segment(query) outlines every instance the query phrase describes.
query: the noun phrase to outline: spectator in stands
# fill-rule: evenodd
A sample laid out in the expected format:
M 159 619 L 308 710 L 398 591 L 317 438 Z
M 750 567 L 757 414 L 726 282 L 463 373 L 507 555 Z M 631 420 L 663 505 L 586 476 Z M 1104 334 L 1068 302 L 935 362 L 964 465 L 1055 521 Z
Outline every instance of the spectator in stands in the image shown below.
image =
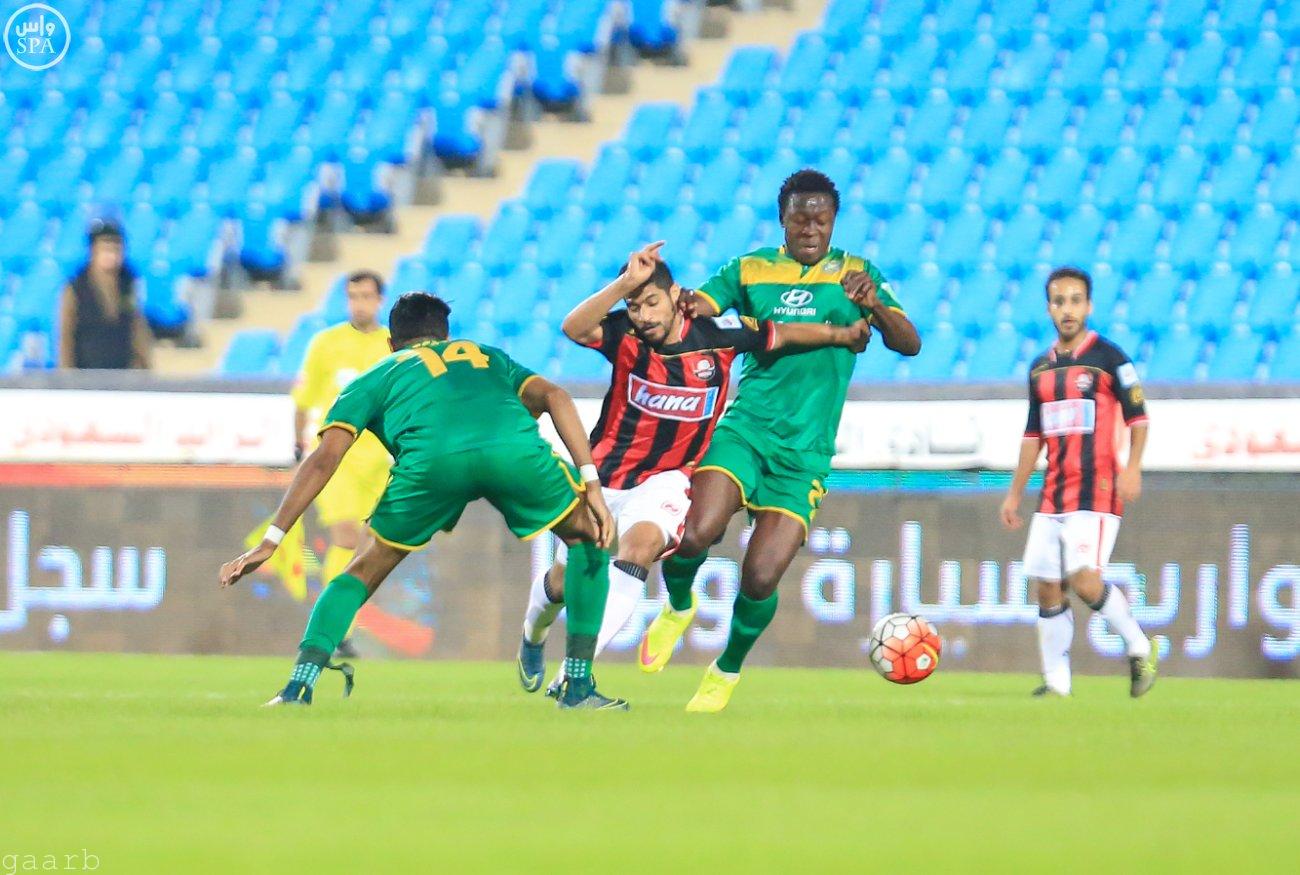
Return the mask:
M 91 222 L 88 233 L 90 251 L 87 263 L 63 290 L 60 318 L 60 366 L 64 368 L 91 369 L 149 368 L 150 354 L 149 333 L 138 297 L 136 276 L 125 262 L 125 243 L 122 228 L 111 220 L 97 219 Z

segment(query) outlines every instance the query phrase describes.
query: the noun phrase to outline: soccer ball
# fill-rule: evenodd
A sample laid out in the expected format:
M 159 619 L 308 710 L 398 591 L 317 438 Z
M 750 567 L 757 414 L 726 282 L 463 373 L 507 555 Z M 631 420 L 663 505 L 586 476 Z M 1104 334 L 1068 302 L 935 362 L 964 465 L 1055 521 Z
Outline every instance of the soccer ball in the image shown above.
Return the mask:
M 893 613 L 882 618 L 874 627 L 869 644 L 869 655 L 872 665 L 882 677 L 897 684 L 914 684 L 930 676 L 938 666 L 942 644 L 937 629 L 922 616 L 902 613 Z

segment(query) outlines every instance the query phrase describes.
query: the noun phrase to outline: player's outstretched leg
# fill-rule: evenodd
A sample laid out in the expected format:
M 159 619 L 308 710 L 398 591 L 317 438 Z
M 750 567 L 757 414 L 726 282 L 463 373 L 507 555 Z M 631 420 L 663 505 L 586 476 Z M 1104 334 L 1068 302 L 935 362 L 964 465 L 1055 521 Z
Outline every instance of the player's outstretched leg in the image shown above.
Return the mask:
M 1133 615 L 1126 596 L 1121 589 L 1103 582 L 1098 570 L 1088 569 L 1071 576 L 1071 585 L 1088 604 L 1091 609 L 1099 613 L 1124 641 L 1130 666 L 1130 695 L 1135 698 L 1145 695 L 1155 683 L 1158 664 L 1158 650 L 1143 632 Z
M 595 654 L 598 658 L 615 636 L 621 631 L 633 614 L 644 594 L 645 582 L 649 574 L 648 564 L 653 563 L 653 558 L 644 565 L 628 559 L 619 558 L 612 561 L 609 567 L 609 587 L 605 610 L 597 639 Z M 562 663 L 546 691 L 546 696 L 557 699 L 562 691 L 565 678 L 564 667 Z M 626 541 L 620 548 L 620 552 L 625 552 L 627 548 Z M 656 557 L 661 550 L 655 550 L 649 554 Z
M 345 675 L 345 697 L 352 689 L 352 668 L 345 663 L 336 665 L 330 662 L 331 655 L 350 627 L 359 608 L 408 552 L 380 542 L 371 536 L 345 571 L 329 583 L 318 599 L 311 613 L 289 681 L 266 705 L 311 704 L 315 684 L 324 668 L 337 669 Z
M 530 588 L 529 604 L 525 615 L 522 637 L 517 662 L 519 680 L 524 690 L 531 693 L 541 688 L 545 674 L 544 646 L 549 629 L 564 606 L 562 595 L 556 593 L 550 583 L 551 579 L 562 579 L 564 566 L 559 564 L 536 575 Z
M 778 600 L 776 586 L 806 538 L 803 522 L 782 513 L 767 511 L 758 514 L 742 567 L 741 585 L 734 604 L 728 640 L 722 654 L 707 670 L 698 690 L 687 706 L 687 711 L 709 713 L 721 711 L 726 707 L 739 679 L 739 673 L 744 660 L 775 614 Z

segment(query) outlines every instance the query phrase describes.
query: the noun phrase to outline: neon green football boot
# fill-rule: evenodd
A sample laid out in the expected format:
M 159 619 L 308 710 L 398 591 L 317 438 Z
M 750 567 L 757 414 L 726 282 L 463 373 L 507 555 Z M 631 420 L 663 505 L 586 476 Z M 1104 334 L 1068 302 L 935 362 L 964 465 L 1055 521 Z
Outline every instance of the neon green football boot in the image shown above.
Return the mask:
M 686 706 L 686 712 L 703 713 L 717 713 L 725 709 L 733 692 L 739 681 L 739 674 L 728 674 L 719 670 L 715 662 L 710 664 L 695 695 Z
M 662 670 L 670 659 L 677 645 L 689 627 L 697 611 L 698 603 L 696 594 L 692 591 L 690 608 L 683 612 L 674 611 L 669 603 L 665 603 L 659 615 L 651 622 L 642 639 L 638 652 L 638 665 L 643 672 L 656 673 Z

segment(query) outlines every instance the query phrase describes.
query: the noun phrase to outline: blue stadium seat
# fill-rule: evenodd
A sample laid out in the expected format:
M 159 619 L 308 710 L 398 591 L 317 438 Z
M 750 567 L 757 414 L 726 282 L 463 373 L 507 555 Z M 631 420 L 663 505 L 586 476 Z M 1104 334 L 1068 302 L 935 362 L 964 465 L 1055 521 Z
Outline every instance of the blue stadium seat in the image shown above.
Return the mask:
M 1158 265 L 1141 277 L 1133 288 L 1128 301 L 1126 324 L 1138 330 L 1152 331 L 1168 323 L 1170 313 L 1179 297 L 1182 278 L 1166 265 Z
M 1286 159 L 1277 168 L 1268 185 L 1268 200 L 1276 207 L 1294 217 L 1300 214 L 1300 145 L 1297 145 Z
M 928 237 L 931 221 L 924 209 L 914 204 L 908 204 L 888 222 L 879 239 L 868 246 L 868 257 L 884 269 L 887 276 L 896 272 L 893 268 L 905 269 L 913 261 Z
M 1019 148 L 1037 156 L 1049 156 L 1062 148 L 1065 131 L 1069 125 L 1072 113 L 1072 104 L 1060 91 L 1050 91 L 1031 106 L 1019 127 Z
M 84 205 L 74 208 L 61 219 L 49 249 L 54 258 L 68 275 L 73 275 L 87 260 L 87 227 L 96 212 Z M 135 267 L 144 261 L 157 236 L 141 238 L 137 241 L 127 228 L 127 261 Z M 0 300 L 4 293 L 4 276 L 0 271 Z M 43 223 L 37 222 L 37 231 L 43 231 Z M 0 256 L 0 264 L 9 260 Z
M 560 350 L 558 356 L 558 377 L 567 380 L 593 382 L 608 382 L 611 368 L 607 360 L 597 351 L 585 348 L 566 340 L 560 344 Z
M 1181 93 L 1200 98 L 1210 95 L 1216 90 L 1224 66 L 1227 44 L 1216 31 L 1202 31 L 1183 54 L 1182 59 L 1174 74 L 1174 83 Z
M 260 196 L 272 214 L 289 221 L 300 221 L 306 213 L 314 210 L 319 199 L 319 190 L 317 181 L 318 169 L 316 159 L 309 147 L 300 145 L 294 147 L 283 157 L 277 161 L 269 162 L 263 167 Z
M 946 85 L 949 92 L 961 98 L 968 98 L 984 92 L 987 88 L 993 66 L 997 59 L 998 47 L 993 37 L 986 33 L 980 33 L 958 50 L 949 68 Z
M 1231 332 L 1217 343 L 1215 350 L 1208 363 L 1207 378 L 1216 382 L 1253 381 L 1259 365 L 1263 343 L 1262 337 L 1252 332 L 1249 327 L 1243 324 L 1233 325 Z
M 362 144 L 382 161 L 393 165 L 404 165 L 407 161 L 408 142 L 412 129 L 416 123 L 419 110 L 413 97 L 399 89 L 393 88 L 384 91 L 366 119 Z
M 43 209 L 35 201 L 22 201 L 0 228 L 0 265 L 12 273 L 24 273 L 38 257 L 40 244 L 45 235 L 47 223 Z
M 1125 279 L 1121 273 L 1116 271 L 1109 263 L 1093 263 L 1090 273 L 1093 285 L 1092 296 L 1095 318 L 1100 314 L 1105 314 L 1100 320 L 1107 323 L 1111 321 L 1111 314 L 1118 303 Z
M 1124 146 L 1113 151 L 1101 169 L 1094 190 L 1094 203 L 1102 210 L 1112 215 L 1118 215 L 1130 211 L 1138 199 L 1146 170 L 1146 163 L 1133 148 Z
M 557 343 L 556 335 L 553 329 L 544 322 L 532 322 L 509 344 L 508 352 L 524 366 L 536 371 L 543 371 L 549 366 Z M 565 343 L 570 343 L 566 338 Z
M 164 259 L 153 259 L 138 274 L 142 295 L 142 310 L 149 327 L 160 336 L 177 337 L 183 334 L 192 317 L 192 313 L 183 290 L 190 280 L 176 269 L 173 264 Z
M 582 301 L 599 290 L 608 279 L 600 277 L 590 263 L 580 262 L 570 266 L 569 270 L 557 280 L 553 288 L 550 300 L 550 311 L 551 321 L 558 325 L 565 315 Z M 663 253 L 670 268 L 675 268 L 681 261 L 665 246 Z
M 793 123 L 792 147 L 805 161 L 816 162 L 828 151 L 827 146 L 835 141 L 842 124 L 844 108 L 839 98 L 831 92 L 824 91 L 818 93 L 801 111 L 797 122 Z M 840 149 L 847 154 L 847 149 Z
M 820 87 L 831 49 L 824 36 L 816 31 L 805 31 L 797 37 L 782 67 L 777 84 L 777 89 L 787 101 L 797 105 L 806 103 Z
M 465 97 L 469 105 L 487 109 L 497 108 L 502 89 L 501 82 L 506 73 L 509 62 L 509 54 L 500 39 L 489 36 L 474 50 L 460 67 L 455 76 L 455 87 L 460 94 Z M 538 93 L 544 80 L 543 75 L 546 71 L 541 58 L 542 53 L 540 44 L 538 50 L 538 77 L 534 83 L 534 91 Z
M 753 162 L 760 161 L 772 152 L 778 144 L 778 136 L 785 120 L 786 107 L 779 94 L 773 91 L 768 91 L 752 101 L 737 127 L 735 146 L 742 156 Z
M 1036 337 L 1046 330 L 1050 323 L 1045 292 L 1036 277 L 1021 283 L 1009 301 L 1008 318 L 1013 326 L 1025 337 Z M 1096 324 L 1104 324 L 1105 320 L 1099 320 Z
M 1144 369 L 1144 363 L 1148 357 L 1145 350 L 1146 344 L 1143 335 L 1122 324 L 1114 324 L 1103 335 L 1128 355 L 1132 361 L 1139 364 L 1140 372 Z
M 382 82 L 387 71 L 395 66 L 395 61 L 392 42 L 385 34 L 375 34 L 367 41 L 359 41 L 354 50 L 347 53 L 337 77 L 337 82 L 344 90 L 359 94 L 375 88 L 377 84 Z
M 424 241 L 423 257 L 435 276 L 446 276 L 471 253 L 481 234 L 481 225 L 478 217 L 467 215 L 444 215 L 430 229 Z
M 654 55 L 662 54 L 677 45 L 679 35 L 669 16 L 669 5 L 661 0 L 633 0 L 630 4 L 631 18 L 628 27 L 628 35 L 630 43 L 639 50 Z M 538 9 L 544 8 L 538 3 Z
M 390 191 L 382 176 L 385 162 L 379 155 L 359 145 L 348 149 L 342 161 L 342 187 L 340 198 L 342 205 L 350 212 L 363 216 L 377 214 L 389 208 L 392 202 Z
M 281 375 L 295 375 L 300 369 L 311 339 L 328 325 L 318 314 L 308 313 L 300 317 L 283 341 L 277 358 L 275 370 Z
M 1158 165 L 1157 175 L 1154 188 L 1153 200 L 1156 205 L 1164 209 L 1183 208 L 1197 199 L 1201 181 L 1204 175 L 1206 163 L 1204 154 L 1188 146 L 1179 146 L 1175 152 Z
M 1232 89 L 1224 89 L 1218 93 L 1214 101 L 1203 107 L 1192 132 L 1192 145 L 1213 157 L 1219 156 L 1226 152 L 1237 139 L 1238 131 L 1246 106 L 1239 96 Z
M 905 360 L 906 379 L 910 382 L 946 382 L 951 380 L 956 363 L 961 351 L 963 340 L 962 335 L 947 323 L 941 323 L 928 332 L 921 352 L 915 357 Z
M 853 44 L 861 35 L 870 9 L 874 4 L 868 0 L 830 0 L 822 19 L 822 29 L 828 40 L 842 48 Z
M 1300 301 L 1300 277 L 1289 264 L 1282 263 L 1274 265 L 1260 277 L 1251 298 L 1247 318 L 1248 324 L 1254 329 L 1278 335 L 1298 321 L 1297 306 Z
M 486 231 L 480 249 L 479 260 L 490 275 L 499 276 L 515 265 L 529 235 L 531 220 L 526 208 L 516 202 L 510 202 L 502 206 Z
M 92 107 L 88 108 L 86 117 L 80 132 L 80 145 L 93 155 L 99 155 L 121 144 L 130 121 L 133 107 L 130 101 L 114 92 L 109 92 L 98 96 Z M 28 128 L 27 135 L 32 137 L 32 132 Z
M 433 136 L 430 144 L 438 157 L 453 167 L 464 167 L 472 165 L 480 156 L 483 146 L 483 141 L 470 120 L 471 111 L 477 108 L 465 93 L 449 88 L 439 92 L 433 101 Z
M 1222 160 L 1210 183 L 1210 202 L 1219 208 L 1231 211 L 1244 210 L 1256 200 L 1255 193 L 1264 165 L 1263 156 L 1246 146 L 1236 146 L 1228 157 Z
M 1198 333 L 1210 337 L 1220 337 L 1235 324 L 1234 313 L 1245 282 L 1239 273 L 1233 270 L 1229 264 L 1219 262 L 1195 284 L 1186 308 L 1186 323 Z
M 1229 259 L 1233 265 L 1249 272 L 1261 272 L 1272 262 L 1285 223 L 1284 216 L 1267 203 L 1262 203 L 1244 215 L 1238 223 L 1235 233 L 1229 242 Z
M 1140 204 L 1118 221 L 1109 243 L 1109 262 L 1122 271 L 1135 275 L 1144 271 L 1153 261 L 1156 244 L 1162 237 L 1165 223 L 1162 215 L 1147 204 Z
M 506 334 L 517 334 L 534 321 L 534 313 L 544 298 L 543 289 L 543 277 L 537 265 L 527 262 L 521 262 L 497 281 L 492 297 L 494 319 Z
M 1210 0 L 1177 0 L 1177 2 L 1166 2 L 1162 7 L 1162 29 L 1167 33 L 1175 34 L 1182 33 L 1199 34 L 1205 26 L 1205 20 L 1210 4 Z
M 951 215 L 945 223 L 936 241 L 936 261 L 943 270 L 966 270 L 980 260 L 981 250 L 987 232 L 988 220 L 985 211 L 974 204 L 967 204 L 957 212 Z
M 610 216 L 592 238 L 592 262 L 598 273 L 612 277 L 627 260 L 630 253 L 649 242 L 643 238 L 642 230 L 643 224 L 640 212 L 629 206 Z M 739 254 L 745 247 L 744 243 L 733 254 Z
M 321 85 L 328 77 L 329 72 L 334 66 L 336 54 L 336 43 L 332 38 L 320 34 L 312 40 L 299 45 L 291 51 L 285 61 L 284 72 L 284 85 L 289 92 L 296 95 L 305 95 L 319 89 Z
M 1233 2 L 1220 4 L 1218 26 L 1221 32 L 1234 37 L 1245 35 L 1253 36 L 1258 33 L 1266 0 L 1233 0 Z M 1276 35 L 1269 32 L 1260 35 Z
M 1241 56 L 1233 69 L 1233 86 L 1241 93 L 1252 96 L 1259 96 L 1276 87 L 1285 51 L 1284 43 L 1277 33 L 1270 31 L 1259 32 L 1251 28 L 1250 38 L 1245 41 Z M 1251 3 L 1238 1 L 1226 4 L 1221 14 L 1221 19 L 1242 7 L 1248 7 Z M 1262 0 L 1254 0 L 1257 4 Z
M 588 213 L 597 218 L 605 216 L 620 203 L 630 180 L 634 161 L 627 149 L 618 144 L 607 144 L 601 150 L 584 183 L 581 200 L 581 204 Z
M 475 261 L 468 261 L 458 266 L 447 278 L 443 284 L 444 298 L 452 308 L 453 316 L 459 318 L 463 324 L 469 324 L 473 319 L 480 305 L 487 295 L 489 276 L 481 264 Z
M 695 103 L 681 128 L 679 144 L 692 161 L 704 163 L 723 147 L 723 135 L 729 126 L 733 110 L 724 93 L 718 88 L 708 87 L 697 90 Z
M 571 159 L 544 159 L 537 162 L 530 177 L 522 199 L 523 203 L 534 216 L 540 219 L 545 219 L 567 204 L 570 192 L 580 179 L 581 168 L 578 162 Z
M 126 202 L 143 174 L 145 163 L 144 151 L 136 147 L 127 146 L 123 148 L 96 173 L 93 184 L 94 190 L 93 198 L 96 203 L 108 205 L 118 205 Z
M 1141 152 L 1157 157 L 1168 153 L 1179 143 L 1180 133 L 1187 119 L 1189 108 L 1187 102 L 1175 91 L 1166 88 L 1153 102 L 1147 103 L 1135 129 L 1134 146 Z
M 995 242 L 995 251 L 994 262 L 999 269 L 1019 274 L 1025 262 L 1034 260 L 1042 246 L 1046 228 L 1046 217 L 1033 205 L 1025 205 L 1010 215 L 1002 226 L 1001 232 Z
M 1087 171 L 1087 161 L 1078 150 L 1067 147 L 1055 153 L 1051 159 L 1043 168 L 1037 180 L 1034 203 L 1050 215 L 1057 216 L 1074 210 L 1081 202 L 1084 179 Z
M 386 296 L 390 303 L 407 292 L 416 291 L 434 292 L 436 288 L 436 278 L 426 262 L 418 256 L 408 256 L 399 259 L 388 284 Z
M 11 315 L 15 319 L 19 331 L 29 331 L 50 333 L 54 331 L 60 295 L 68 279 L 66 272 L 57 262 L 49 258 L 42 258 L 35 261 L 17 281 L 16 287 L 20 292 L 13 297 Z
M 1128 93 L 1153 93 L 1161 87 L 1164 75 L 1172 49 L 1171 44 L 1156 31 L 1148 31 L 1144 38 L 1130 49 L 1119 76 L 1120 86 Z
M 572 262 L 575 254 L 586 237 L 588 226 L 586 215 L 579 206 L 570 205 L 553 214 L 540 229 L 537 236 L 537 264 L 546 275 L 554 277 L 563 273 Z
M 854 200 L 857 178 L 862 165 L 855 155 L 845 147 L 835 147 L 830 150 L 815 163 L 816 168 L 832 180 L 843 200 Z
M 953 123 L 957 107 L 945 90 L 932 89 L 921 103 L 915 107 L 910 118 L 904 128 L 904 146 L 915 155 L 928 160 L 946 146 L 950 140 L 949 133 Z
M 193 145 L 202 151 L 210 154 L 227 147 L 236 140 L 237 133 L 245 121 L 244 111 L 238 97 L 229 91 L 219 91 L 214 94 L 195 125 Z
M 1030 159 L 1016 148 L 1006 148 L 991 165 L 984 169 L 984 175 L 979 184 L 979 206 L 996 216 L 1003 216 L 1022 205 L 1024 198 L 1024 192 L 1031 168 Z
M 1152 383 L 1171 382 L 1184 382 L 1194 379 L 1197 365 L 1200 360 L 1202 345 L 1199 338 L 1184 324 L 1173 325 L 1156 339 L 1150 359 L 1145 368 L 1144 379 Z
M 624 146 L 637 160 L 648 161 L 654 158 L 668 141 L 670 132 L 680 123 L 680 110 L 675 103 L 647 103 L 639 106 L 629 120 L 624 136 Z
M 178 216 L 190 206 L 192 192 L 204 172 L 203 155 L 196 147 L 186 147 L 178 151 L 172 159 L 153 166 L 151 182 L 155 193 L 155 204 L 166 212 L 173 216 Z
M 1098 98 L 1086 106 L 1082 123 L 1077 128 L 1078 135 L 1075 145 L 1093 160 L 1104 160 L 1121 140 L 1131 109 L 1130 104 L 1117 89 L 1105 89 Z
M 282 271 L 286 264 L 288 254 L 283 244 L 283 219 L 272 213 L 265 203 L 259 200 L 251 200 L 241 207 L 239 217 L 240 240 L 239 259 L 245 270 L 255 274 L 269 274 Z M 196 250 L 193 258 L 198 270 L 203 270 L 206 264 L 197 248 L 201 244 L 199 238 L 194 236 Z M 171 254 L 174 263 L 178 253 L 174 249 Z
M 992 90 L 987 93 L 981 102 L 973 107 L 963 127 L 963 148 L 983 158 L 998 152 L 1004 147 L 1008 132 L 1015 110 L 1015 105 L 1002 90 Z
M 659 219 L 667 215 L 681 199 L 681 192 L 689 169 L 686 157 L 682 150 L 670 147 L 661 150 L 657 157 L 644 166 L 640 174 L 637 199 L 642 212 L 650 219 Z
M 803 166 L 793 151 L 781 148 L 768 161 L 757 168 L 749 182 L 746 195 L 741 199 L 756 210 L 768 214 L 775 212 L 776 198 L 782 183 L 788 176 Z M 724 215 L 727 207 L 721 211 Z
M 931 163 L 929 169 L 921 184 L 921 202 L 931 210 L 943 214 L 953 211 L 961 204 L 965 196 L 965 188 L 971 176 L 974 158 L 967 152 L 956 148 L 950 148 L 936 156 Z
M 1050 36 L 1044 33 L 1034 33 L 1028 44 L 1022 47 L 1011 56 L 1004 68 L 1001 85 L 1008 93 L 1015 95 L 1041 94 L 1054 61 L 1058 46 Z M 1035 0 L 1012 0 L 1032 5 Z M 1032 14 L 1021 23 L 1026 25 L 1032 18 Z
M 1015 366 L 1019 357 L 1019 351 L 1023 341 L 1015 327 L 1007 323 L 999 323 L 978 340 L 966 363 L 965 380 L 972 382 L 1005 382 L 1015 378 Z
M 1270 379 L 1275 382 L 1282 382 L 1295 383 L 1300 382 L 1300 332 L 1293 332 L 1278 343 L 1268 367 Z
M 1169 261 L 1177 268 L 1185 272 L 1203 273 L 1218 257 L 1217 246 L 1222 234 L 1225 223 L 1225 217 L 1208 204 L 1199 203 L 1179 223 L 1170 244 Z
M 754 102 L 763 91 L 775 63 L 776 57 L 774 50 L 768 47 L 758 46 L 744 46 L 733 51 L 721 75 L 720 88 L 733 105 L 744 107 Z
M 195 277 L 207 276 L 214 266 L 214 250 L 222 221 L 221 216 L 206 203 L 192 203 L 175 221 L 168 239 L 172 263 L 177 269 Z
M 997 311 L 1009 285 L 1007 279 L 1001 272 L 991 268 L 983 268 L 973 273 L 960 282 L 952 298 L 949 319 L 956 329 L 972 337 L 978 337 L 984 334 L 997 319 Z
M 693 259 L 693 250 L 700 235 L 701 217 L 696 208 L 688 204 L 681 204 L 660 222 L 654 237 L 664 241 L 665 245 L 661 251 L 664 259 L 671 267 L 684 266 Z
M 853 385 L 862 385 L 893 381 L 901 357 L 889 350 L 877 335 L 872 340 L 865 351 L 856 357 L 855 366 L 850 379 Z
M 950 0 L 938 5 L 935 18 L 935 31 L 946 39 L 963 42 L 975 28 L 978 16 L 982 12 L 985 5 L 985 0 Z
M 845 51 L 839 64 L 834 66 L 834 88 L 846 104 L 858 106 L 865 103 L 876 87 L 876 81 L 884 56 L 880 39 L 874 35 L 865 35 L 860 43 Z
M 895 94 L 910 97 L 923 93 L 930 87 L 934 70 L 939 66 L 940 45 L 938 39 L 930 34 L 923 34 L 915 40 L 902 46 L 893 54 L 888 73 L 888 86 Z
M 859 204 L 848 204 L 843 206 L 835 221 L 832 241 L 835 246 L 851 253 L 859 253 L 864 251 L 874 221 L 871 215 Z
M 274 370 L 279 351 L 279 338 L 275 331 L 267 329 L 244 329 L 233 336 L 218 367 L 219 374 L 228 377 L 259 377 Z
M 237 213 L 239 207 L 247 201 L 249 190 L 259 169 L 259 156 L 256 150 L 251 147 L 240 147 L 232 156 L 212 165 L 208 173 L 208 198 L 212 206 L 223 215 L 233 218 Z
M 1103 80 L 1105 72 L 1111 63 L 1110 43 L 1105 33 L 1091 31 L 1083 42 L 1072 50 L 1068 58 L 1061 66 L 1060 86 L 1066 94 L 1072 98 L 1086 98 L 1094 101 Z M 1049 16 L 1049 20 L 1055 21 L 1055 17 Z
M 944 297 L 949 278 L 932 262 L 924 262 L 914 269 L 906 281 L 897 289 L 900 301 L 913 322 L 923 334 L 935 323 L 938 306 Z
M 1279 88 L 1260 108 L 1257 116 L 1250 130 L 1250 141 L 1253 148 L 1271 154 L 1286 153 L 1294 144 L 1295 132 L 1300 125 L 1300 102 L 1291 88 Z
M 701 167 L 693 188 L 694 195 L 693 204 L 700 214 L 712 219 L 730 209 L 734 204 L 748 166 L 734 149 L 724 149 Z
M 720 266 L 728 260 L 750 250 L 757 226 L 757 217 L 751 208 L 741 205 L 728 215 L 713 223 L 705 244 L 704 262 L 712 267 Z
M 892 40 L 914 38 L 920 27 L 923 16 L 926 12 L 928 3 L 923 0 L 889 0 L 880 11 L 877 24 L 878 31 L 884 36 Z
M 898 107 L 892 94 L 882 89 L 876 89 L 858 110 L 849 128 L 847 145 L 868 161 L 876 159 L 890 149 L 890 134 L 898 115 Z

